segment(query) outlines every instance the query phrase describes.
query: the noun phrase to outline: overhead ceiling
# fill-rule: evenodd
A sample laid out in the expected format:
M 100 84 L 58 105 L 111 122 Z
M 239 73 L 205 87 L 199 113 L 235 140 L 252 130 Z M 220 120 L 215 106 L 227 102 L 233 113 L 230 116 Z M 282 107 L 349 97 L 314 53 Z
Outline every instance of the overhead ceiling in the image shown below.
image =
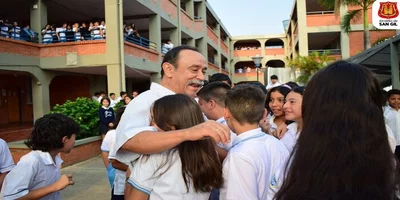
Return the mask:
M 106 76 L 107 74 L 107 69 L 104 65 L 104 67 L 87 67 L 67 68 L 61 68 L 51 69 L 54 71 L 60 71 L 74 73 L 83 74 L 98 75 L 102 75 Z M 150 78 L 150 72 L 148 71 L 141 70 L 137 69 L 133 69 L 129 67 L 126 66 L 125 69 L 125 74 L 126 78 L 129 78 L 142 79 L 146 80 Z

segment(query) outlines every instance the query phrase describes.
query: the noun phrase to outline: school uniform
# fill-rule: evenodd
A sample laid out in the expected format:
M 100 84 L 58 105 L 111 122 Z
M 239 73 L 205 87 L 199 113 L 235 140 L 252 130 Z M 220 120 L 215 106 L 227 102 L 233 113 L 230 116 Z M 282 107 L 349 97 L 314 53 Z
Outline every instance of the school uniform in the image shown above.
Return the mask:
M 20 198 L 28 194 L 30 191 L 42 188 L 50 185 L 56 182 L 60 177 L 60 167 L 63 161 L 58 155 L 55 158 L 55 163 L 51 156 L 48 152 L 44 152 L 37 150 L 30 152 L 22 157 L 15 167 L 8 173 L 4 180 L 1 192 L 1 196 L 6 200 L 12 200 Z M 59 190 L 40 199 L 41 200 L 57 200 L 61 199 L 61 194 Z
M 395 152 L 396 156 L 400 159 L 400 111 L 398 111 L 389 106 L 385 106 L 383 109 L 384 114 L 385 124 L 389 126 L 396 140 L 396 147 Z
M 128 104 L 119 124 L 116 130 L 116 140 L 115 144 L 113 148 L 116 153 L 116 159 L 121 162 L 129 165 L 131 161 L 137 159 L 141 154 L 136 153 L 132 152 L 122 151 L 118 151 L 122 145 L 137 134 L 143 131 L 156 131 L 158 130 L 151 126 L 150 125 L 151 120 L 150 109 L 153 103 L 157 100 L 165 96 L 175 94 L 174 92 L 156 83 L 152 83 L 150 88 L 151 89 L 140 94 L 135 98 Z
M 280 140 L 284 146 L 285 146 L 289 153 L 291 153 L 292 152 L 294 147 L 297 142 L 297 140 L 299 137 L 300 133 L 298 133 L 298 124 L 295 122 L 287 126 L 287 130 L 288 129 L 284 136 Z
M 131 169 L 132 173 L 128 180 L 128 184 L 140 191 L 148 195 L 150 200 L 206 200 L 209 198 L 210 192 L 195 192 L 193 184 L 190 184 L 188 191 L 182 175 L 182 163 L 177 150 L 170 155 L 170 159 L 168 161 L 168 165 L 164 166 L 160 169 L 159 168 L 164 162 L 168 152 L 164 152 L 159 154 L 152 154 L 148 159 L 141 156 Z M 162 172 L 163 174 L 159 176 Z
M 11 171 L 11 170 L 14 166 L 14 162 L 7 144 L 3 139 L 0 139 L 0 173 L 5 173 Z
M 276 188 L 280 185 L 279 180 L 276 178 L 284 168 L 289 156 L 289 153 L 282 143 L 274 137 L 263 133 L 260 127 L 240 134 L 235 138 L 226 158 L 223 163 L 223 168 L 224 186 L 220 190 L 220 199 L 234 199 L 241 200 L 246 199 L 257 200 L 270 200 L 274 197 Z
M 109 124 L 109 123 L 113 123 L 115 119 L 115 115 L 114 111 L 112 107 L 105 108 L 104 106 L 100 108 L 98 114 L 100 119 L 99 128 L 99 134 L 106 134 L 109 129 L 110 129 Z
M 232 146 L 233 141 L 236 137 L 237 136 L 234 132 L 230 131 L 230 142 L 229 142 L 225 144 L 224 144 L 220 142 L 218 145 L 220 147 L 228 151 L 229 151 L 229 150 Z M 223 124 L 227 126 L 228 126 L 226 121 L 224 117 L 222 117 L 215 121 L 221 124 Z

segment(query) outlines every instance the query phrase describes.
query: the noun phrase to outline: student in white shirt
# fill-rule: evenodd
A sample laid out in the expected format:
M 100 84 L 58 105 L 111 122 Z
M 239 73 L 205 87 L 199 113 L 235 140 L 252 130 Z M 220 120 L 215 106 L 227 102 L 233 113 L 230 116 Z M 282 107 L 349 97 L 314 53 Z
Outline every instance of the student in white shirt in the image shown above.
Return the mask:
M 262 127 L 265 132 L 271 135 L 275 135 L 276 131 L 279 126 L 286 126 L 286 122 L 285 115 L 283 108 L 285 97 L 291 90 L 290 86 L 282 85 L 283 86 L 278 86 L 271 89 L 268 92 L 266 100 L 267 102 L 266 107 L 269 113 L 271 113 L 271 117 L 264 122 Z
M 8 173 L 14 166 L 14 162 L 7 144 L 3 139 L 0 139 L 0 192 L 5 177 Z
M 281 84 L 279 81 L 277 76 L 275 75 L 273 75 L 270 77 L 270 81 L 266 87 L 267 91 L 268 90 L 275 87 L 280 86 Z
M 29 147 L 32 151 L 22 157 L 15 167 L 9 173 L 6 177 L 3 184 L 0 196 L 4 198 L 4 200 L 25 199 L 56 200 L 62 199 L 60 191 L 66 187 L 73 184 L 72 175 L 60 175 L 60 168 L 62 161 L 59 155 L 60 152 L 69 153 L 74 146 L 76 134 L 80 132 L 79 126 L 70 118 L 61 114 L 48 114 L 37 120 L 30 136 L 25 144 Z
M 119 125 L 117 128 L 115 148 L 117 160 L 126 164 L 136 159 L 142 154 L 160 153 L 176 146 L 183 142 L 201 140 L 205 137 L 211 137 L 217 142 L 228 143 L 230 136 L 229 128 L 223 125 L 211 120 L 189 128 L 180 130 L 161 132 L 152 131 L 153 129 L 150 125 L 150 107 L 156 100 L 164 96 L 179 93 L 185 94 L 193 98 L 195 97 L 203 82 L 207 66 L 207 61 L 194 47 L 188 46 L 179 46 L 172 49 L 166 54 L 162 63 L 161 78 L 160 84 L 154 83 L 151 84 L 150 90 L 144 92 L 139 95 L 128 105 Z
M 304 91 L 302 106 L 303 127 L 296 145 L 295 151 L 290 159 L 290 165 L 285 169 L 286 173 L 282 186 L 275 196 L 276 200 L 301 199 L 372 199 L 386 200 L 394 199 L 399 183 L 399 165 L 390 148 L 386 132 L 384 118 L 382 114 L 380 85 L 373 72 L 362 66 L 344 61 L 338 61 L 327 66 L 315 73 Z
M 223 163 L 223 169 L 224 185 L 220 192 L 220 198 L 223 200 L 227 199 L 232 200 L 272 200 L 274 196 L 274 189 L 280 185 L 277 178 L 284 167 L 288 158 L 289 153 L 282 143 L 274 137 L 264 133 L 259 126 L 259 121 L 266 115 L 265 102 L 265 95 L 260 88 L 249 84 L 245 84 L 236 86 L 227 93 L 225 115 L 225 119 L 230 129 L 238 135 L 233 141 L 233 145 L 230 149 L 226 158 Z
M 120 95 L 117 99 L 117 103 L 123 100 L 124 102 L 125 96 L 127 96 L 127 93 L 123 91 L 122 92 L 121 90 Z
M 232 88 L 229 85 L 223 82 L 214 82 L 208 84 L 200 89 L 197 95 L 199 99 L 198 103 L 202 111 L 207 118 L 226 125 L 226 122 L 224 118 L 225 102 L 227 92 Z M 227 152 L 232 146 L 232 142 L 237 134 L 231 133 L 231 142 L 224 144 L 220 143 L 217 148 L 218 154 L 222 162 L 226 158 Z
M 118 102 L 118 101 L 115 97 L 115 93 L 110 93 L 110 99 L 111 103 L 110 101 L 110 107 L 112 108 L 116 107 L 115 106 Z
M 112 129 L 108 131 L 102 143 L 101 148 L 103 161 L 106 168 L 109 181 L 112 189 L 111 194 L 111 200 L 123 200 L 124 198 L 125 183 L 126 177 L 126 173 L 128 166 L 115 160 L 115 153 L 112 148 L 115 143 L 116 136 L 116 132 L 115 128 L 117 127 L 124 112 L 126 107 L 120 107 L 116 112 L 116 118 Z
M 396 147 L 395 154 L 399 160 L 400 158 L 400 90 L 396 89 L 393 89 L 389 91 L 388 90 L 387 99 L 389 105 L 384 107 L 383 109 L 384 113 L 385 122 L 390 128 L 396 140 Z
M 128 183 L 132 187 L 129 194 L 125 195 L 127 199 L 146 200 L 159 200 L 163 199 L 168 200 L 176 199 L 187 200 L 208 200 L 212 188 L 220 188 L 223 183 L 221 164 L 214 147 L 214 143 L 211 138 L 201 140 L 195 141 L 187 141 L 180 144 L 174 148 L 158 154 L 146 155 L 142 155 L 133 165 Z M 196 102 L 191 98 L 183 94 L 177 94 L 163 97 L 155 101 L 151 111 L 152 125 L 157 128 L 159 132 L 174 130 L 179 130 L 188 128 L 204 122 L 201 110 Z
M 302 105 L 302 101 L 303 97 L 304 87 L 295 87 L 289 92 L 285 98 L 285 103 L 283 107 L 284 108 L 285 116 L 286 120 L 290 121 L 294 121 L 287 127 L 288 130 L 284 136 L 282 137 L 281 141 L 285 146 L 288 150 L 291 153 L 296 143 L 302 128 L 303 122 L 301 109 Z

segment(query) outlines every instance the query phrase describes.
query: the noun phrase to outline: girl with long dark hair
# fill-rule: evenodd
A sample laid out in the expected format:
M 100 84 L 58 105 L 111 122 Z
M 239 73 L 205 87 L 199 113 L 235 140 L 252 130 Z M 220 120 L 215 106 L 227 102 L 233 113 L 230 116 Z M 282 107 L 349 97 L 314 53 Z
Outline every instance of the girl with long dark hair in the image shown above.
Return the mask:
M 307 85 L 307 89 L 304 92 L 302 107 L 303 127 L 295 149 L 292 153 L 283 183 L 275 198 L 277 200 L 308 199 L 363 200 L 368 199 L 391 200 L 395 198 L 396 188 L 399 183 L 398 177 L 399 173 L 397 160 L 390 149 L 381 104 L 382 95 L 379 83 L 370 71 L 362 66 L 343 61 L 339 61 L 328 66 L 315 74 Z
M 135 162 L 132 165 L 130 177 L 128 181 L 129 193 L 124 195 L 127 199 L 134 198 L 137 200 L 141 199 L 145 200 L 150 199 L 178 199 L 185 200 L 200 199 L 208 200 L 212 188 L 219 188 L 223 185 L 222 171 L 222 167 L 216 152 L 213 141 L 209 138 L 206 139 L 197 141 L 187 141 L 170 150 L 159 154 L 143 155 Z M 177 94 L 164 97 L 154 102 L 151 112 L 153 126 L 160 131 L 165 131 L 185 129 L 204 122 L 203 116 L 199 106 L 194 100 L 187 96 L 182 94 Z

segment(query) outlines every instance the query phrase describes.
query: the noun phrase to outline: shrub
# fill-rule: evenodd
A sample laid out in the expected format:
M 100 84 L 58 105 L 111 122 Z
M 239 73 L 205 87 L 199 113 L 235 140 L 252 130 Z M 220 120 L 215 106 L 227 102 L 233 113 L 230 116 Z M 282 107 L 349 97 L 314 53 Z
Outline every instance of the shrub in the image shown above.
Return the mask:
M 99 121 L 98 112 L 100 105 L 98 102 L 88 98 L 80 97 L 75 100 L 76 101 L 67 100 L 64 104 L 60 105 L 56 104 L 52 109 L 51 113 L 60 113 L 70 117 L 79 125 L 81 129 L 81 133 L 77 135 L 77 139 L 81 139 L 98 135 L 98 129 Z
M 125 105 L 124 101 L 120 101 L 114 106 L 114 110 L 116 111 L 121 107 L 125 106 Z

